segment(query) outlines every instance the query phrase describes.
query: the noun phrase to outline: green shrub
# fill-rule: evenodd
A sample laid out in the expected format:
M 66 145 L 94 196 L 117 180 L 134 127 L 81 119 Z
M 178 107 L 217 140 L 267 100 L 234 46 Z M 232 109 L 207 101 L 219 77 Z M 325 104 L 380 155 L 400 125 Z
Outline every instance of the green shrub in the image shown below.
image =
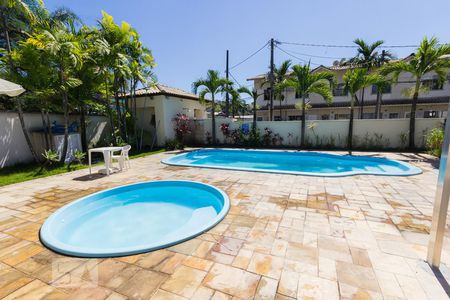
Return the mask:
M 182 143 L 177 140 L 168 140 L 165 145 L 165 149 L 170 151 L 173 150 L 183 150 L 184 148 L 184 147 L 183 143 Z
M 426 147 L 428 150 L 430 154 L 435 156 L 440 157 L 442 149 L 442 145 L 444 140 L 444 130 L 441 128 L 434 128 L 427 134 L 426 139 Z

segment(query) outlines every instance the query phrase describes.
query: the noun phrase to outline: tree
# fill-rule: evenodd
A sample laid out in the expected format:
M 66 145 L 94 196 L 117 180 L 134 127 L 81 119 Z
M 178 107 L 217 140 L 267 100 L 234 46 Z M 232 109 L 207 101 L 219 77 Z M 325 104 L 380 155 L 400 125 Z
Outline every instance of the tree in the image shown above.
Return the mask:
M 381 55 L 377 50 L 385 41 L 379 40 L 371 44 L 366 43 L 363 39 L 359 38 L 353 41 L 358 47 L 357 54 L 354 58 L 350 59 L 350 64 L 355 64 L 359 67 L 367 69 L 368 72 L 374 67 L 379 66 L 387 61 L 392 58 L 392 54 L 387 51 L 383 51 Z M 360 119 L 364 118 L 363 112 L 364 108 L 364 94 L 365 88 L 362 89 L 360 104 Z
M 243 86 L 236 90 L 240 93 L 246 94 L 251 97 L 252 97 L 253 101 L 253 106 L 252 110 L 253 114 L 253 119 L 252 130 L 256 131 L 257 125 L 257 119 L 256 115 L 257 107 L 256 102 L 257 104 L 257 98 L 263 94 L 258 94 L 257 90 L 254 87 L 251 91 L 249 88 Z
M 82 64 L 82 53 L 79 42 L 75 36 L 62 27 L 54 27 L 52 31 L 47 30 L 43 30 L 33 35 L 27 39 L 26 43 L 34 46 L 46 56 L 54 67 L 57 75 L 58 73 L 58 83 L 56 88 L 62 97 L 62 104 L 64 115 L 64 133 L 63 146 L 60 158 L 60 162 L 64 162 L 66 157 L 68 145 L 68 132 L 69 122 L 68 118 L 69 108 L 69 90 L 82 84 L 81 80 L 73 76 L 75 69 L 79 68 Z
M 291 66 L 291 60 L 284 60 L 278 67 L 274 66 L 274 98 L 279 100 L 280 107 L 279 105 L 280 120 L 282 120 L 282 101 L 284 101 L 284 93 L 285 89 L 283 85 L 283 83 L 287 77 L 288 75 L 289 70 Z
M 383 76 L 382 78 L 375 83 L 374 84 L 374 85 L 376 88 L 377 95 L 375 109 L 375 119 L 379 119 L 380 114 L 381 110 L 382 98 L 383 93 L 391 84 L 391 80 L 388 79 Z
M 36 17 L 33 12 L 30 8 L 26 1 L 20 0 L 0 0 L 0 16 L 1 24 L 0 24 L 4 37 L 7 51 L 9 54 L 12 50 L 12 44 L 10 35 L 10 31 L 13 30 L 17 32 L 20 32 L 22 28 L 36 21 Z M 42 1 L 38 1 L 39 5 L 43 5 Z M 10 59 L 10 65 L 12 62 Z
M 273 72 L 273 83 L 274 81 L 273 87 L 274 91 L 269 91 L 273 94 L 274 100 L 279 100 L 280 106 L 279 105 L 280 118 L 281 120 L 282 114 L 282 102 L 284 99 L 283 91 L 284 93 L 285 88 L 283 85 L 283 81 L 287 78 L 291 64 L 291 60 L 284 60 L 277 68 L 275 65 Z M 262 86 L 270 82 L 270 73 L 268 73 L 264 81 L 261 85 Z M 272 107 L 271 110 L 273 109 Z
M 4 36 L 7 53 L 6 57 L 9 67 L 9 72 L 8 70 L 9 77 L 17 77 L 17 73 L 13 63 L 12 53 L 13 49 L 10 35 L 10 31 L 14 30 L 22 36 L 22 28 L 28 26 L 36 20 L 36 18 L 32 11 L 26 2 L 21 0 L 0 0 L 0 18 L 1 22 L 0 26 Z M 15 97 L 15 103 L 24 136 L 31 153 L 35 161 L 38 162 L 39 158 L 35 151 L 25 125 L 22 106 L 21 97 Z M 37 4 L 42 5 L 41 0 Z
M 232 86 L 233 84 L 230 80 L 220 77 L 219 72 L 215 70 L 208 70 L 206 78 L 201 78 L 196 81 L 192 83 L 193 92 L 199 95 L 200 101 L 204 103 L 207 99 L 205 97 L 209 94 L 211 98 L 211 107 L 212 129 L 212 143 L 215 144 L 216 142 L 216 137 L 215 114 L 215 98 L 217 94 L 221 94 L 227 90 L 227 86 Z
M 311 72 L 310 63 L 303 65 L 294 65 L 292 68 L 292 73 L 288 79 L 283 84 L 283 86 L 289 86 L 294 88 L 297 95 L 302 98 L 301 107 L 302 111 L 301 130 L 301 147 L 305 147 L 306 121 L 306 99 L 313 93 L 320 95 L 324 100 L 330 103 L 332 99 L 332 95 L 331 84 L 334 79 L 334 73 L 329 71 Z
M 442 56 L 450 54 L 450 44 L 439 45 L 438 40 L 434 37 L 430 39 L 425 37 L 422 41 L 416 53 L 409 59 L 387 64 L 381 68 L 381 74 L 386 75 L 393 74 L 392 78 L 394 82 L 398 82 L 399 75 L 403 72 L 408 73 L 414 77 L 415 83 L 411 90 L 412 94 L 412 102 L 410 115 L 409 134 L 409 149 L 415 149 L 415 120 L 417 101 L 421 90 L 427 90 L 427 86 L 423 85 L 422 79 L 426 74 L 433 73 L 437 76 L 438 83 L 441 84 L 446 80 L 447 75 L 447 71 L 450 66 L 450 61 Z
M 351 98 L 350 105 L 350 115 L 347 145 L 350 156 L 352 153 L 353 132 L 354 114 L 354 105 L 357 98 L 356 93 L 360 90 L 379 81 L 384 79 L 381 75 L 377 74 L 368 74 L 368 71 L 365 69 L 360 68 L 356 69 L 351 69 L 346 72 L 343 77 L 344 87 L 345 92 L 350 94 Z

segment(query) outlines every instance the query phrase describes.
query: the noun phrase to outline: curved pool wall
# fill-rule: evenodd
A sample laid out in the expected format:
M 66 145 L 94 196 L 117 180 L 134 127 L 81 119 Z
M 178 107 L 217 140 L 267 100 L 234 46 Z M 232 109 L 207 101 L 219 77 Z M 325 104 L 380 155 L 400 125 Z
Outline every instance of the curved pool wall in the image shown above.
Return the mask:
M 300 175 L 334 177 L 366 174 L 371 175 L 400 176 L 407 176 L 420 174 L 423 170 L 404 162 L 377 157 L 363 156 L 339 155 L 314 152 L 302 152 L 270 150 L 214 149 L 203 149 L 185 153 L 161 160 L 164 164 L 179 166 L 198 167 L 250 171 L 276 173 Z
M 42 243 L 47 247 L 59 253 L 80 257 L 112 257 L 136 254 L 171 246 L 192 238 L 212 228 L 224 218 L 230 207 L 229 198 L 224 192 L 210 185 L 189 181 L 154 181 L 123 186 L 95 193 L 79 199 L 61 208 L 52 214 L 41 227 L 40 236 Z

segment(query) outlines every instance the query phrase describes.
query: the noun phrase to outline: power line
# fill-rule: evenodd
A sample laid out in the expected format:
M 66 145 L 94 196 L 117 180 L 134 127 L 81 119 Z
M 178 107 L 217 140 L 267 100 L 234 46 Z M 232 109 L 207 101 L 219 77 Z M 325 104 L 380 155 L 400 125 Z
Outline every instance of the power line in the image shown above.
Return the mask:
M 327 44 L 318 44 L 308 43 L 288 42 L 278 42 L 281 44 L 293 45 L 309 47 L 313 47 L 334 48 L 358 48 L 358 46 L 354 45 L 347 45 Z M 381 48 L 417 48 L 420 46 L 416 45 L 382 45 L 378 47 Z
M 236 83 L 237 84 L 238 84 L 240 88 L 241 86 L 241 85 L 236 79 L 230 71 L 229 74 Z
M 278 46 L 276 46 L 279 50 L 292 57 L 305 63 L 310 63 L 311 65 L 315 65 L 319 66 L 322 64 L 319 64 L 311 62 L 299 57 L 292 54 Z
M 308 54 L 294 51 L 290 49 L 289 48 L 289 52 L 292 53 L 299 55 L 311 57 L 316 58 L 333 59 L 342 59 L 342 57 L 327 56 L 323 56 Z
M 267 46 L 269 42 L 266 42 L 263 46 L 256 51 L 254 52 L 246 58 L 240 62 L 232 66 L 229 70 L 231 70 L 237 67 L 245 62 L 254 56 L 262 50 Z

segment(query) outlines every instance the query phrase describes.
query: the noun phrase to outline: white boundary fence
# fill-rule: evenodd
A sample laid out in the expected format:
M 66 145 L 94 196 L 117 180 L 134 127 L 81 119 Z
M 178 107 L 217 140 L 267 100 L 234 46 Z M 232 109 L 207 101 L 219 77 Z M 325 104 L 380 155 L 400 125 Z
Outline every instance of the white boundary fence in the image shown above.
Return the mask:
M 0 112 L 0 168 L 13 165 L 20 163 L 25 163 L 33 161 L 33 158 L 26 142 L 17 113 L 11 112 Z M 104 137 L 109 127 L 107 118 L 102 116 L 86 116 L 87 124 L 87 140 L 90 145 L 96 144 L 103 137 Z M 24 116 L 25 125 L 30 133 L 38 129 L 42 129 L 42 119 L 40 113 L 25 113 Z M 50 122 L 56 121 L 58 125 L 63 125 L 63 115 L 57 114 L 50 114 Z M 79 116 L 75 115 L 71 115 L 69 118 L 69 124 L 75 121 L 79 124 Z M 33 141 L 32 133 L 30 135 Z
M 355 119 L 353 136 L 355 147 L 370 149 L 404 149 L 408 144 L 409 119 Z M 306 139 L 309 146 L 320 148 L 345 148 L 348 132 L 349 120 L 316 120 L 312 121 L 306 121 Z M 298 147 L 300 143 L 301 129 L 301 121 L 260 121 L 256 123 L 262 137 L 265 132 L 265 128 L 269 129 L 283 139 L 277 146 Z M 434 128 L 442 127 L 444 122 L 443 118 L 417 118 L 416 122 L 415 139 L 416 147 L 421 148 L 425 147 L 425 137 L 430 130 Z M 211 134 L 211 119 L 192 121 L 192 132 L 186 141 L 198 144 L 207 144 L 207 136 Z M 243 124 L 248 123 L 250 128 L 252 123 L 248 121 L 235 121 L 225 118 L 216 118 L 216 134 L 220 144 L 231 144 L 233 143 L 225 138 L 220 129 L 222 123 L 229 124 L 229 130 L 241 128 Z

